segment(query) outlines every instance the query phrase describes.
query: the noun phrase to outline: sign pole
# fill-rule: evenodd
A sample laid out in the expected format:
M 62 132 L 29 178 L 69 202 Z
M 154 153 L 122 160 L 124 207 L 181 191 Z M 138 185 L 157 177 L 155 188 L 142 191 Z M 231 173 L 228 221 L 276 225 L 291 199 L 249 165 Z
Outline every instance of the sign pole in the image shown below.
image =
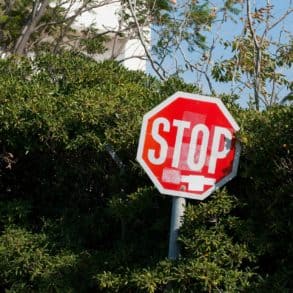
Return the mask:
M 169 247 L 168 258 L 174 260 L 178 259 L 179 252 L 179 248 L 177 240 L 179 228 L 181 227 L 182 223 L 182 218 L 184 214 L 186 201 L 185 198 L 181 197 L 173 197 L 172 202 L 172 210 L 170 226 Z

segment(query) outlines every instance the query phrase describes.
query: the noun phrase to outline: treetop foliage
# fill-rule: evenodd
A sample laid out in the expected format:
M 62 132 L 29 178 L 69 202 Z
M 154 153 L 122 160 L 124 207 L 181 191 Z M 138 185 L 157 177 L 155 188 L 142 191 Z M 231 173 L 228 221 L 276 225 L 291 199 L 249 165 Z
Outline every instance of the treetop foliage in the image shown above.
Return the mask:
M 292 33 L 288 24 L 292 16 L 293 8 L 290 0 L 284 0 L 281 5 L 276 1 L 263 0 L 257 2 L 249 0 L 220 0 L 216 1 L 204 0 L 193 1 L 187 0 L 174 2 L 167 0 L 162 1 L 130 0 L 117 1 L 113 0 L 87 0 L 81 1 L 73 0 L 38 0 L 34 1 L 20 0 L 0 1 L 0 47 L 1 55 L 6 56 L 11 54 L 26 55 L 34 55 L 40 52 L 59 52 L 65 49 L 83 53 L 95 58 L 107 55 L 109 59 L 118 59 L 123 63 L 123 42 L 132 39 L 141 44 L 145 56 L 133 56 L 133 58 L 147 59 L 154 74 L 162 80 L 178 75 L 186 78 L 208 95 L 219 95 L 221 82 L 227 84 L 224 91 L 228 94 L 241 96 L 243 100 L 249 102 L 249 106 L 258 109 L 264 109 L 282 101 L 289 101 L 292 84 L 287 73 L 291 66 L 292 54 Z M 114 27 L 98 26 L 94 23 L 85 28 L 76 25 L 80 18 L 87 13 L 115 5 L 119 7 L 116 12 L 117 23 Z

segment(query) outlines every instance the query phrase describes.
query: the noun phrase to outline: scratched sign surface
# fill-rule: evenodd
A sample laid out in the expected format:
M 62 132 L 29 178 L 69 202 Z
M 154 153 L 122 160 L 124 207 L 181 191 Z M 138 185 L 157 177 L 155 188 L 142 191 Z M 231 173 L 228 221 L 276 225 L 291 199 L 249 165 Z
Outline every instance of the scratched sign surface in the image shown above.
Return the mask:
M 236 175 L 238 166 L 240 147 L 235 138 L 235 133 L 240 129 L 237 124 L 220 99 L 181 92 L 177 92 L 144 115 L 137 155 L 137 159 L 150 178 L 161 193 L 170 195 L 179 196 L 201 200 L 207 197 L 217 188 L 222 186 Z

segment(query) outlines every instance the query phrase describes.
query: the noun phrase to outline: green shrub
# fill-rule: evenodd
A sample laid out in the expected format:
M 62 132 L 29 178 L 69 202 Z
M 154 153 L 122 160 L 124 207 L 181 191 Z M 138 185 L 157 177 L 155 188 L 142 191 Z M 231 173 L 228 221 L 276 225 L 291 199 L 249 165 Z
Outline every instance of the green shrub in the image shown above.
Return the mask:
M 10 292 L 87 292 L 92 291 L 119 292 L 289 292 L 293 289 L 292 234 L 292 106 L 278 106 L 259 113 L 236 105 L 235 97 L 222 97 L 242 128 L 238 138 L 243 142 L 238 176 L 223 189 L 203 202 L 189 201 L 180 235 L 181 255 L 179 261 L 166 260 L 171 199 L 158 193 L 135 161 L 135 157 L 142 115 L 176 90 L 197 92 L 196 88 L 175 78 L 163 83 L 140 72 L 131 72 L 114 62 L 97 63 L 85 57 L 67 52 L 61 55 L 43 55 L 32 61 L 25 59 L 0 59 L 0 290 Z
M 47 244 L 47 240 L 45 234 L 35 234 L 19 228 L 10 227 L 4 230 L 0 238 L 0 279 L 1 285 L 9 289 L 9 292 L 19 292 L 44 291 L 48 292 L 65 291 L 70 290 L 70 286 L 69 277 L 77 262 L 77 257 L 71 253 L 64 252 L 54 255 L 50 254 Z

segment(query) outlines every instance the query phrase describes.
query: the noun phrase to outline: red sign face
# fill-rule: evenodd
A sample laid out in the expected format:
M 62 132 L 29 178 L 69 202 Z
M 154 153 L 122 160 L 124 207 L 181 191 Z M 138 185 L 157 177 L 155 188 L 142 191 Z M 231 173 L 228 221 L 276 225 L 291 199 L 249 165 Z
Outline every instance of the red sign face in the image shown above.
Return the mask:
M 161 193 L 201 200 L 207 197 L 216 189 L 222 186 L 236 175 L 237 171 L 240 152 L 240 147 L 235 138 L 235 132 L 239 130 L 239 127 L 220 99 L 185 93 L 177 92 L 147 113 L 143 119 L 138 150 L 137 159 L 155 185 Z

